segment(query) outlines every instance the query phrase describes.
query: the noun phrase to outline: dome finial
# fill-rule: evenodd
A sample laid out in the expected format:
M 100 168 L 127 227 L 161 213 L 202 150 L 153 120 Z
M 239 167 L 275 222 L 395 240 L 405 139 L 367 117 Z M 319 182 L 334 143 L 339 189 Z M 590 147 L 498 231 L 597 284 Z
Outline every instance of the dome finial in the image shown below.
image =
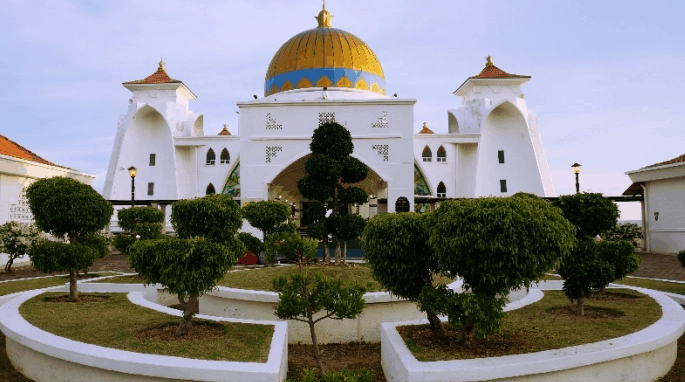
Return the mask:
M 331 27 L 331 21 L 333 17 L 326 9 L 325 4 L 325 0 L 323 0 L 323 6 L 317 17 L 314 17 L 317 19 L 319 28 L 326 27 L 326 28 Z
M 493 59 L 491 55 L 488 55 L 486 58 L 486 66 L 489 67 L 494 66 L 494 64 Z
M 159 71 L 166 71 L 165 62 L 164 63 L 163 58 L 161 58 L 159 63 L 158 70 Z

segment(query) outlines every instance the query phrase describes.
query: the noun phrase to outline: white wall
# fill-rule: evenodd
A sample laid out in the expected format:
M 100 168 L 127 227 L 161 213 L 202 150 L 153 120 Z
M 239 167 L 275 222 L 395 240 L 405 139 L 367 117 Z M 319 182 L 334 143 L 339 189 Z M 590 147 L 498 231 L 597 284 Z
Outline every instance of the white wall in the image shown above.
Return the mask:
M 648 230 L 648 239 L 650 242 L 650 251 L 660 253 L 677 253 L 678 251 L 685 250 L 685 177 L 655 180 L 647 183 L 647 195 L 648 213 L 646 217 Z M 655 211 L 659 213 L 658 220 L 654 216 Z

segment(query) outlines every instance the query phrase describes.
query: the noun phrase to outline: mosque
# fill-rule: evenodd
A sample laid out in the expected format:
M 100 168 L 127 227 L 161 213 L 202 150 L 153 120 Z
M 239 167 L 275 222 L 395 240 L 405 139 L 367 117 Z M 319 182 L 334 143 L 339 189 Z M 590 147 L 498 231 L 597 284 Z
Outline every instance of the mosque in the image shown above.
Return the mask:
M 354 212 L 369 217 L 381 212 L 394 212 L 397 199 L 407 198 L 411 210 L 422 212 L 433 208 L 443 198 L 492 196 L 508 196 L 521 191 L 543 196 L 555 195 L 535 116 L 527 107 L 521 88 L 531 77 L 507 73 L 496 66 L 490 56 L 481 72 L 466 79 L 453 93 L 461 98 L 461 105 L 447 111 L 448 134 L 436 134 L 425 124 L 418 134 L 414 134 L 414 99 L 397 98 L 388 88 L 381 63 L 371 48 L 355 35 L 330 26 L 332 17 L 325 6 L 317 16 L 318 27 L 297 34 L 282 45 L 267 67 L 263 97 L 238 102 L 240 136 L 233 135 L 225 124 L 221 132 L 205 134 L 202 114 L 190 110 L 190 102 L 197 97 L 186 84 L 169 76 L 162 60 L 156 72 L 143 79 L 122 83 L 132 93 L 127 113 L 120 118 L 103 191 L 105 198 L 111 200 L 131 200 L 131 182 L 128 168 L 135 167 L 135 199 L 164 203 L 216 193 L 230 194 L 242 204 L 259 200 L 281 200 L 290 204 L 300 225 L 308 224 L 303 212 L 307 202 L 298 191 L 296 183 L 304 174 L 304 166 L 310 154 L 309 145 L 313 131 L 322 123 L 334 121 L 346 127 L 353 137 L 354 155 L 370 168 L 368 178 L 358 184 L 372 196 L 368 204 L 356 207 Z

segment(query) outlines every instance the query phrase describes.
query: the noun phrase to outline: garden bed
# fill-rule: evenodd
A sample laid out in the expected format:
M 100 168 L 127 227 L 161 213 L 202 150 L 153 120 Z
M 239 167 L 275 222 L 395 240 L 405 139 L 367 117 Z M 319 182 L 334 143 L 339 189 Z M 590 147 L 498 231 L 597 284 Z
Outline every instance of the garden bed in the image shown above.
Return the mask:
M 586 344 L 524 354 L 501 356 L 482 354 L 482 358 L 444 361 L 421 362 L 414 357 L 398 332 L 397 327 L 420 324 L 424 322 L 399 322 L 382 324 L 382 361 L 387 380 L 410 381 L 491 381 L 503 379 L 510 381 L 576 381 L 587 380 L 609 382 L 613 381 L 638 382 L 654 380 L 668 372 L 676 358 L 677 340 L 685 330 L 685 312 L 681 306 L 661 293 L 645 289 L 637 289 L 655 300 L 661 307 L 663 314 L 656 322 L 637 332 L 619 337 Z M 586 323 L 569 325 L 571 331 L 582 337 Z M 614 330 L 621 326 L 613 322 L 607 328 Z M 506 350 L 491 354 L 507 354 Z M 602 302 L 603 307 L 610 302 Z M 525 335 L 534 335 L 528 331 Z

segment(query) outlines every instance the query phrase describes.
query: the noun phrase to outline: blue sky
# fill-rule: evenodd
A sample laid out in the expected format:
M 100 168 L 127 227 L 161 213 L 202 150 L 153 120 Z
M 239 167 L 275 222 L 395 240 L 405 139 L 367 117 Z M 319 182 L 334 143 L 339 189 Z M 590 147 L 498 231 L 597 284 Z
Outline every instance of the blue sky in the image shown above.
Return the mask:
M 685 122 L 685 77 L 680 68 L 685 67 L 685 3 L 677 1 L 472 1 L 328 0 L 327 9 L 334 15 L 333 26 L 354 33 L 372 47 L 384 67 L 388 93 L 416 99 L 414 126 L 418 133 L 424 120 L 436 132 L 447 132 L 447 109 L 459 108 L 460 99 L 451 93 L 469 76 L 477 74 L 484 66 L 485 56 L 492 53 L 496 65 L 507 72 L 533 76 L 523 88 L 529 108 L 535 109 L 556 192 L 562 194 L 574 193 L 574 178 L 570 167 L 575 161 L 583 164 L 580 189 L 618 196 L 631 184 L 624 172 L 685 154 L 683 142 Z M 161 56 L 166 62 L 169 75 L 184 82 L 199 96 L 190 109 L 205 114 L 205 133 L 218 133 L 225 122 L 237 133 L 236 102 L 261 94 L 267 66 L 276 50 L 293 35 L 316 26 L 314 18 L 322 6 L 319 0 L 275 1 L 129 1 L 3 0 L 0 4 L 0 84 L 0 113 L 4 117 L 0 132 L 51 161 L 97 175 L 94 188 L 102 188 L 119 116 L 126 111 L 129 93 L 120 82 L 143 78 L 155 71 Z M 638 203 L 622 204 L 622 219 L 640 219 Z

